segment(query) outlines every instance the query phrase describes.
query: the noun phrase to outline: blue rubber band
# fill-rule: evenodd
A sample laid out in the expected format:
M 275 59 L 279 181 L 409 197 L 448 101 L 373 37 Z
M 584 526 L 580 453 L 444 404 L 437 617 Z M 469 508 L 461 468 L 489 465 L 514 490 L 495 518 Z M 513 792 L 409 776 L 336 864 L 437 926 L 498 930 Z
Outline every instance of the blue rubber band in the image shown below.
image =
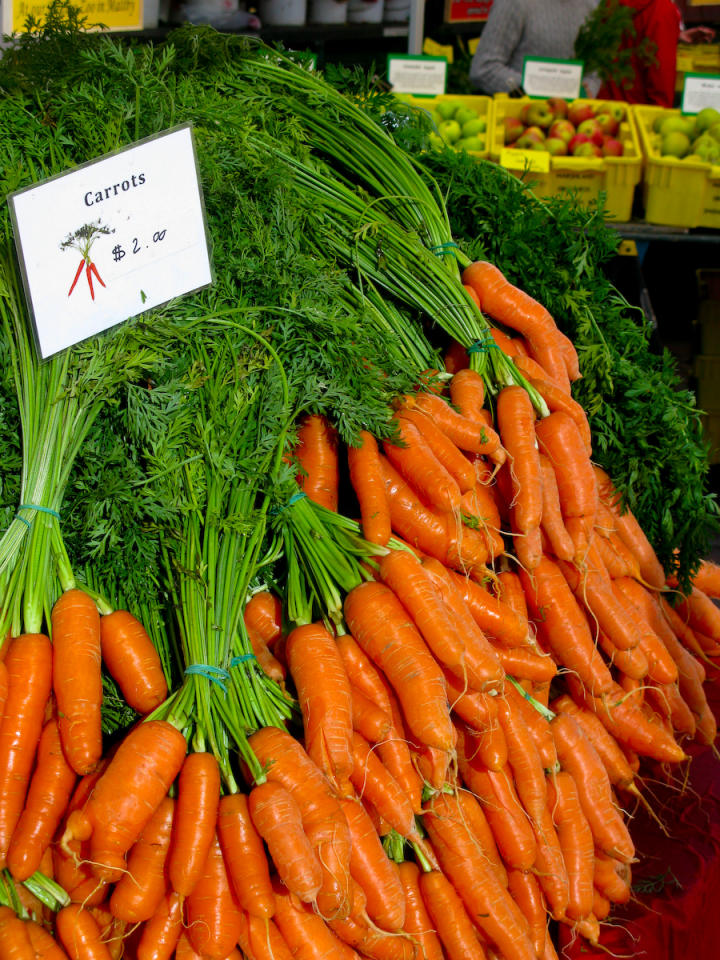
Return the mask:
M 198 675 L 203 676 L 217 685 L 226 693 L 227 689 L 222 679 L 229 679 L 229 672 L 221 668 L 207 664 L 190 664 L 184 671 L 185 674 Z
M 430 251 L 438 256 L 442 256 L 449 253 L 454 253 L 454 250 L 458 249 L 458 243 L 452 242 L 447 242 L 431 247 Z
M 286 505 L 286 507 L 290 507 L 296 502 L 309 496 L 303 491 L 299 491 L 291 496 Z
M 20 511 L 25 510 L 32 510 L 48 514 L 60 520 L 60 514 L 56 511 L 50 508 L 41 505 L 31 504 L 22 504 L 18 507 L 18 511 L 16 514 L 17 519 L 24 523 L 29 527 L 32 525 L 24 518 L 19 516 Z
M 467 353 L 470 354 L 474 353 L 487 352 L 492 349 L 501 349 L 494 340 L 492 334 L 490 334 L 486 337 L 477 341 L 467 348 Z
M 31 529 L 31 525 L 29 521 L 22 517 L 17 514 L 16 515 L 16 519 L 25 524 L 28 528 L 29 529 Z
M 251 653 L 233 657 L 230 662 L 229 666 L 232 668 L 244 662 L 257 659 L 256 655 Z

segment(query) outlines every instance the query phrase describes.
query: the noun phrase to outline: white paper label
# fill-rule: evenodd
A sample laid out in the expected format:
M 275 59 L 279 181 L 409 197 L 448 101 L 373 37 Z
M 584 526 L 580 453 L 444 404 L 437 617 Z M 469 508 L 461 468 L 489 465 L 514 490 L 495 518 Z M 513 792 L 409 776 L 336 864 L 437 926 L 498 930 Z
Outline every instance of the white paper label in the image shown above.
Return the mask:
M 558 97 L 566 99 L 574 99 L 579 98 L 583 72 L 583 62 L 576 62 L 553 60 L 542 60 L 534 58 L 526 58 L 523 67 L 523 77 L 522 84 L 524 92 L 529 96 L 542 97 Z
M 16 242 L 42 359 L 176 297 L 206 286 L 212 281 L 201 194 L 190 126 L 186 125 L 141 142 L 9 196 Z
M 421 95 L 438 95 L 445 93 L 447 72 L 447 60 L 443 58 L 417 57 L 388 57 L 388 79 L 394 92 Z
M 707 107 L 713 107 L 720 110 L 720 76 L 714 75 L 707 75 L 687 74 L 684 81 L 682 104 L 682 111 L 686 113 L 695 114 Z

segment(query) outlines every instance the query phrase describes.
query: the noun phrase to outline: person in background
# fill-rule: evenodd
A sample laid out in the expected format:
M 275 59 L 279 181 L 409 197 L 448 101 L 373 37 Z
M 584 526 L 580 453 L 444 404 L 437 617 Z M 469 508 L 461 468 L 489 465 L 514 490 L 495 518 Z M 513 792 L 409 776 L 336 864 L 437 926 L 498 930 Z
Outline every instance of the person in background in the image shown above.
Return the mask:
M 522 93 L 521 85 L 523 61 L 526 56 L 545 57 L 551 59 L 574 59 L 574 42 L 580 27 L 588 15 L 598 5 L 598 0 L 495 0 L 471 63 L 469 76 L 472 87 L 480 93 L 492 95 L 499 92 Z
M 624 82 L 607 81 L 602 85 L 598 94 L 598 98 L 624 100 L 630 103 L 652 104 L 668 108 L 673 106 L 675 91 L 677 46 L 681 27 L 680 11 L 672 0 L 619 0 L 623 5 L 633 9 L 633 25 L 635 36 L 627 40 L 625 45 L 635 47 L 643 40 L 650 41 L 651 49 L 645 57 L 634 52 L 631 59 L 632 77 Z

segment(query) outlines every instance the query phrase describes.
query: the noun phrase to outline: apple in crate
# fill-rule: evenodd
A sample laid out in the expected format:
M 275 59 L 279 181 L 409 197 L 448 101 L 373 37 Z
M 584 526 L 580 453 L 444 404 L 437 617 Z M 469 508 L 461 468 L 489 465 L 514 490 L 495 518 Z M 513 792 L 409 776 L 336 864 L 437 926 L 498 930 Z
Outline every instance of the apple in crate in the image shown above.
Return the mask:
M 608 136 L 605 139 L 601 148 L 603 156 L 610 157 L 618 157 L 623 156 L 624 151 L 624 147 L 621 141 L 613 137 Z
M 589 140 L 586 141 L 577 145 L 572 156 L 579 157 L 601 157 L 603 156 L 601 147 Z
M 515 146 L 520 149 L 529 149 L 533 150 L 544 149 L 545 136 L 541 128 L 535 126 L 531 126 L 526 128 L 522 135 L 515 142 Z
M 588 137 L 596 146 L 601 147 L 605 135 L 596 118 L 588 118 L 580 123 L 577 128 L 578 133 Z
M 438 126 L 438 132 L 445 142 L 452 144 L 453 143 L 460 139 L 462 133 L 460 124 L 455 119 L 450 119 L 442 121 Z
M 595 117 L 595 121 L 599 126 L 606 137 L 615 137 L 619 129 L 619 122 L 610 112 L 598 112 Z
M 536 100 L 524 105 L 521 111 L 521 119 L 527 126 L 538 126 L 545 129 L 549 128 L 555 118 L 547 100 Z
M 524 125 L 518 117 L 506 116 L 503 121 L 504 135 L 504 142 L 506 145 L 514 142 L 520 137 L 524 130 Z
M 552 156 L 564 156 L 568 154 L 568 143 L 564 140 L 557 137 L 548 136 L 545 141 L 544 147 Z
M 565 119 L 558 119 L 550 126 L 548 133 L 548 138 L 554 138 L 563 140 L 567 144 L 577 132 L 573 124 L 569 121 Z
M 547 99 L 547 102 L 556 119 L 563 118 L 567 118 L 568 114 L 568 103 L 565 99 L 557 97 L 552 97 Z
M 593 104 L 586 101 L 578 100 L 572 102 L 568 108 L 568 120 L 577 127 L 583 122 L 594 117 L 596 112 Z

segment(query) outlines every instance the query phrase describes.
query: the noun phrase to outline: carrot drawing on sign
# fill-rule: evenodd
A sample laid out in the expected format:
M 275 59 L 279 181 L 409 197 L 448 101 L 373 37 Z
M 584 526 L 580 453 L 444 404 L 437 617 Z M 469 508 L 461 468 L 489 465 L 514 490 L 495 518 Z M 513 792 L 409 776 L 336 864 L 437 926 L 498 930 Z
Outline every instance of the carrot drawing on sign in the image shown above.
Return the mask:
M 114 230 L 98 222 L 86 224 L 69 235 L 60 245 L 63 250 L 71 248 L 80 251 L 81 258 L 68 293 L 68 297 L 72 294 L 83 271 L 85 272 L 91 298 L 95 300 L 95 291 L 93 281 L 93 276 L 104 287 L 106 286 L 99 273 L 97 267 L 91 258 L 90 253 L 93 242 L 98 236 L 112 234 Z

